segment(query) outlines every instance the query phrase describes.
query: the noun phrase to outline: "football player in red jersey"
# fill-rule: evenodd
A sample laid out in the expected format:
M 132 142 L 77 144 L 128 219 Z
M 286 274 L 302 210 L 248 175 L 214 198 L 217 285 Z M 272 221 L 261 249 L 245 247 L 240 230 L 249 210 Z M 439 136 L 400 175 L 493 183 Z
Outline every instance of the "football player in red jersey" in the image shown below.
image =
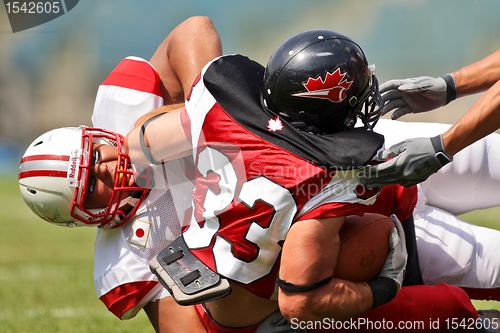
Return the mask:
M 190 225 L 184 233 L 184 239 L 196 256 L 213 269 L 235 281 L 238 294 L 250 292 L 262 298 L 269 298 L 274 291 L 280 245 L 286 235 L 280 269 L 280 308 L 288 317 L 321 318 L 326 315 L 349 316 L 363 312 L 374 304 L 368 286 L 330 278 L 334 265 L 335 250 L 331 244 L 339 228 L 344 214 L 383 208 L 386 214 L 394 212 L 391 199 L 384 202 L 384 195 L 392 190 L 386 187 L 372 206 L 370 199 L 375 199 L 377 193 L 356 193 L 357 180 L 341 170 L 369 162 L 380 147 L 375 133 L 369 131 L 378 114 L 371 106 L 377 99 L 377 93 L 371 89 L 374 79 L 358 46 L 347 38 L 325 31 L 314 31 L 299 35 L 280 47 L 269 63 L 266 74 L 261 66 L 242 56 L 226 56 L 217 59 L 205 67 L 200 78 L 196 80 L 184 110 L 167 114 L 147 122 L 128 136 L 130 153 L 134 161 L 148 160 L 154 164 L 193 151 L 197 174 L 194 196 L 195 203 Z M 356 56 L 347 57 L 365 65 L 360 71 L 364 80 L 349 74 L 349 64 L 336 60 L 334 68 L 315 73 L 307 72 L 308 77 L 295 68 L 307 62 L 308 53 L 340 56 L 331 50 L 340 44 L 342 50 L 351 50 L 346 43 L 357 50 Z M 248 320 L 250 313 L 236 312 L 239 304 L 225 300 L 225 307 L 218 301 L 197 307 L 204 317 L 210 316 L 223 325 L 235 326 Z M 411 200 L 414 189 L 401 189 L 392 192 L 409 199 L 400 202 L 399 213 L 406 219 L 415 202 Z M 335 45 L 327 50 L 307 48 L 325 41 Z M 358 115 L 365 122 L 365 128 L 351 129 Z M 164 133 L 173 133 L 182 125 L 186 135 L 171 135 L 166 139 Z M 339 174 L 327 173 L 316 165 L 337 168 Z M 263 242 L 262 234 L 267 227 L 274 238 Z M 343 298 L 336 289 L 350 293 L 350 297 Z M 368 100 L 368 106 L 363 113 L 360 107 Z M 290 64 L 291 69 L 281 67 L 283 63 Z M 244 318 L 238 319 L 236 313 L 244 313 Z M 358 149 L 350 150 L 353 141 Z M 333 253 L 325 253 L 326 248 L 333 249 Z M 311 268 L 305 275 L 303 267 Z
M 203 263 L 227 278 L 238 282 L 250 292 L 264 299 L 272 298 L 278 277 L 280 310 L 288 317 L 321 319 L 327 315 L 340 319 L 352 317 L 391 300 L 400 288 L 406 259 L 401 233 L 395 232 L 392 261 L 378 278 L 367 283 L 355 283 L 333 278 L 338 249 L 338 234 L 346 215 L 363 213 L 382 205 L 382 195 L 376 204 L 378 190 L 359 195 L 357 178 L 343 176 L 341 171 L 366 165 L 382 147 L 383 138 L 370 129 L 376 121 L 380 99 L 377 82 L 360 47 L 347 37 L 330 31 L 315 30 L 301 33 L 287 40 L 271 58 L 266 68 L 240 55 L 219 57 L 205 66 L 200 79 L 195 81 L 184 110 L 153 118 L 128 136 L 129 153 L 133 163 L 139 164 L 144 152 L 148 161 L 154 163 L 177 158 L 183 152 L 193 152 L 196 169 L 193 212 L 190 224 L 183 234 L 186 244 Z M 236 317 L 234 310 L 230 319 L 217 318 L 217 303 L 207 303 L 208 312 L 220 323 L 231 327 Z M 400 219 L 408 219 L 416 199 L 414 189 L 402 189 L 414 195 L 408 195 L 408 211 L 401 212 Z M 176 133 L 181 125 L 184 129 L 185 135 L 164 137 L 164 133 Z M 365 128 L 352 128 L 358 116 L 364 121 Z M 259 321 L 270 314 L 268 309 L 252 319 Z M 321 300 L 323 294 L 332 295 L 328 300 Z M 389 205 L 385 205 L 386 211 L 391 215 Z M 280 244 L 285 240 L 282 253 Z
M 172 302 L 171 298 L 163 298 L 159 301 L 152 301 L 146 306 L 146 310 L 152 321 L 156 329 L 160 331 L 169 329 L 162 325 L 170 324 L 172 330 L 179 330 L 181 323 L 178 319 L 185 318 L 188 322 L 190 317 L 189 315 L 183 316 L 180 318 L 178 317 L 182 315 L 178 312 L 174 312 L 178 310 L 170 305 L 168 304 Z M 144 305 L 143 300 L 147 299 L 146 295 L 139 296 L 145 298 L 135 300 L 130 298 L 129 290 L 127 286 L 132 285 L 129 283 L 120 284 L 118 288 L 112 289 L 103 297 L 103 301 L 106 300 L 110 300 L 109 305 L 111 310 L 119 316 L 123 318 L 127 318 L 127 316 L 132 316 Z M 107 231 L 99 229 L 99 233 L 97 243 L 101 247 L 97 247 L 96 250 L 96 260 L 106 261 L 108 259 L 112 256 L 108 255 L 102 256 L 106 251 L 97 251 L 99 249 L 105 248 L 105 250 L 110 252 L 110 249 L 105 247 L 107 243 L 110 247 L 116 247 L 118 251 L 121 244 L 117 241 L 114 241 L 117 235 L 117 229 Z M 136 245 L 148 247 L 144 249 L 144 252 L 149 249 L 149 243 L 141 243 L 140 235 L 144 235 L 138 231 L 144 232 L 145 229 L 147 233 L 147 228 L 139 229 L 139 227 L 143 227 L 144 223 L 139 223 L 142 222 L 141 217 L 135 219 L 134 223 L 128 231 L 134 232 L 133 235 L 128 235 L 130 236 L 126 239 L 129 244 L 125 244 L 129 250 L 128 252 L 132 252 L 137 249 L 129 245 L 133 243 Z M 273 122 L 268 121 L 267 126 L 271 132 L 277 132 L 281 131 L 279 127 L 284 127 L 283 124 L 279 118 L 272 118 Z M 137 59 L 129 59 L 118 67 L 114 74 L 119 73 L 123 70 L 126 71 L 121 74 L 127 74 L 126 70 L 131 67 L 136 65 Z M 110 87 L 116 85 L 121 85 L 124 83 L 117 83 L 115 78 L 121 76 L 116 74 L 113 78 L 111 74 L 109 80 L 106 80 L 106 84 L 101 87 L 104 93 L 108 94 L 110 92 L 105 90 Z M 330 98 L 327 93 L 328 98 L 335 99 L 340 99 L 344 97 L 342 91 L 346 86 L 342 78 L 338 82 L 342 87 L 342 89 L 338 89 L 338 93 L 334 93 Z M 166 95 L 161 93 L 161 88 L 158 92 L 156 85 L 152 85 L 154 89 L 151 92 L 152 95 L 157 96 L 162 96 L 166 101 L 169 97 Z M 87 186 L 97 189 L 95 194 L 97 194 L 101 185 L 100 177 L 97 177 L 96 182 L 93 186 L 91 181 Z M 102 122 L 100 119 L 101 115 L 98 114 L 99 108 L 96 108 L 94 115 L 94 122 L 101 126 Z M 97 161 L 98 164 L 107 158 L 102 155 L 97 154 L 94 161 Z M 200 19 L 196 19 L 194 20 L 188 20 L 192 25 L 193 21 L 194 21 L 195 25 L 190 28 L 198 31 L 200 27 L 196 27 L 196 22 L 200 23 Z M 98 94 L 98 100 L 96 103 L 96 107 L 101 104 L 105 104 L 106 101 L 100 99 Z M 132 276 L 132 279 L 138 279 L 133 283 L 136 285 L 141 283 L 141 278 L 135 277 Z M 151 229 L 151 235 L 153 235 L 153 230 L 157 230 L 158 225 L 154 225 Z M 145 289 L 148 294 L 154 291 L 157 292 L 156 289 Z M 299 189 L 298 188 L 297 193 L 301 193 L 305 192 L 303 187 Z M 130 291 L 137 293 L 134 295 L 138 295 L 137 292 L 142 292 L 142 288 L 138 290 L 132 290 Z M 322 183 L 322 178 L 318 177 L 318 182 L 320 186 Z M 121 228 L 126 230 L 130 226 L 126 224 Z M 128 303 L 119 302 L 122 299 L 131 301 Z M 176 316 L 177 320 L 174 322 L 171 320 L 172 316 Z M 178 84 L 178 87 L 184 87 L 189 85 L 182 84 Z M 113 125 L 107 125 L 106 127 L 114 130 Z M 124 105 L 121 105 L 121 111 L 120 115 L 123 115 L 123 109 Z M 290 174 L 298 170 L 288 169 Z M 124 88 L 128 89 L 139 88 L 137 87 L 131 87 L 127 86 Z M 388 313 L 394 314 L 396 312 L 389 309 Z M 120 122 L 127 121 L 123 119 L 125 117 L 120 117 Z M 195 328 L 190 328 L 186 329 L 192 332 Z M 153 74 L 153 81 L 156 81 L 156 76 Z M 144 216 L 144 212 L 140 212 L 140 216 Z M 131 179 L 125 176 L 121 179 Z M 132 308 L 128 307 L 131 304 L 135 305 Z M 201 19 L 202 23 L 204 20 L 206 25 L 206 19 Z M 163 76 L 161 82 L 166 81 Z M 152 200 L 150 192 L 148 198 Z M 129 258 L 126 258 L 129 265 L 130 263 Z M 362 193 L 357 192 L 359 196 L 362 196 Z M 211 25 L 205 28 L 211 29 Z M 336 73 L 332 71 L 330 76 Z M 106 112 L 110 112 L 110 110 L 106 108 Z M 146 70 L 151 67 L 145 66 Z M 149 125 L 153 127 L 154 122 Z M 137 269 L 135 266 L 131 271 Z M 165 50 L 169 49 L 166 46 L 164 49 Z M 304 126 L 301 124 L 296 124 L 299 126 Z M 161 140 L 166 140 L 163 136 Z M 311 188 L 319 188 L 315 185 L 315 186 Z M 416 295 L 421 294 L 421 293 L 417 292 Z M 186 311 L 187 307 L 182 310 Z M 341 77 L 343 73 L 339 73 Z M 305 170 L 307 175 L 308 170 Z M 156 63 L 155 67 L 159 65 Z M 128 91 L 129 94 L 133 92 Z M 154 100 L 152 104 L 156 103 Z M 272 171 L 271 169 L 265 171 Z M 433 288 L 438 290 L 440 288 Z M 92 222 L 91 220 L 86 222 Z M 112 271 L 108 273 L 114 273 Z M 136 75 L 138 73 L 133 73 Z M 183 27 L 186 28 L 186 25 Z M 175 38 L 171 38 L 171 40 Z M 143 87 L 139 87 L 142 89 Z M 116 265 L 115 263 L 112 265 Z M 325 81 L 326 83 L 326 76 Z M 37 143 L 38 141 L 34 142 Z

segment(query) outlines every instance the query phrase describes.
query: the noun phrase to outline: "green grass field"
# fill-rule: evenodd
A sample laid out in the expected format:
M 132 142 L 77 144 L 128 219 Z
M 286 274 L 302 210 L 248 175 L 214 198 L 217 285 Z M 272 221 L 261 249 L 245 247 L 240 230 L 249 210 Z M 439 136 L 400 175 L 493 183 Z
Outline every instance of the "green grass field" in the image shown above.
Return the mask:
M 16 179 L 0 179 L 0 202 L 2 206 L 0 214 L 0 333 L 64 332 L 87 333 L 132 332 L 137 333 L 153 331 L 144 313 L 129 321 L 120 321 L 111 314 L 97 298 L 94 291 L 92 274 L 93 264 L 93 243 L 95 230 L 91 228 L 68 229 L 55 227 L 38 219 L 24 204 L 18 193 Z M 487 226 L 498 224 L 499 209 L 495 209 L 467 215 L 465 218 L 469 221 Z M 483 308 L 500 307 L 496 302 L 475 302 L 477 306 Z
M 128 332 L 133 333 L 154 332 L 143 312 L 130 321 L 121 321 L 108 311 L 96 296 L 93 285 L 93 245 L 95 232 L 95 228 L 83 228 L 73 229 L 59 228 L 44 222 L 35 216 L 25 205 L 17 191 L 17 181 L 13 179 L 0 179 L 0 200 L 2 207 L 0 215 L 0 332 L 4 333 L 65 332 L 91 333 Z

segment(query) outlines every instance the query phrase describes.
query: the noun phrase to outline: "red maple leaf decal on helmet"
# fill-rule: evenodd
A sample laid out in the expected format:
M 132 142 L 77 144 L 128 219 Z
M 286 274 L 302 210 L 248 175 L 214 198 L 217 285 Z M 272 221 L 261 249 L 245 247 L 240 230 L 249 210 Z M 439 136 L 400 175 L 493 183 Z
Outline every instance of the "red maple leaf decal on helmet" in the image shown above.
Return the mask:
M 343 101 L 347 96 L 347 91 L 350 87 L 353 81 L 347 81 L 345 78 L 346 73 L 342 73 L 339 66 L 333 73 L 327 72 L 324 80 L 319 76 L 316 78 L 309 77 L 306 83 L 303 84 L 308 91 L 294 94 L 292 96 L 321 99 L 326 99 L 332 102 L 337 103 Z

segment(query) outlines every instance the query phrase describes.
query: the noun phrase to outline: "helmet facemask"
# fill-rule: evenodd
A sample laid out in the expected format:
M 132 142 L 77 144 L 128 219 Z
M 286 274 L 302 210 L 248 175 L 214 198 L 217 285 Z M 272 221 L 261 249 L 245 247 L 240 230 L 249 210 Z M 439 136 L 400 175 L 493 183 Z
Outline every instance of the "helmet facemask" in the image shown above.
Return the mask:
M 379 87 L 378 80 L 374 74 L 371 74 L 370 80 L 366 89 L 361 96 L 358 103 L 353 109 L 352 113 L 354 114 L 354 123 L 356 122 L 356 118 L 359 118 L 362 122 L 365 128 L 369 130 L 373 130 L 381 115 L 381 110 L 384 104 L 384 102 L 379 91 Z
M 68 179 L 71 186 L 75 187 L 73 200 L 71 206 L 71 216 L 76 219 L 86 224 L 97 224 L 105 228 L 113 228 L 126 222 L 132 218 L 148 192 L 149 184 L 145 184 L 145 186 L 139 186 L 134 183 L 134 172 L 131 167 L 130 159 L 123 149 L 124 137 L 119 134 L 104 130 L 84 127 L 82 131 L 81 151 L 74 151 L 75 161 L 71 155 Z M 105 143 L 115 147 L 118 151 L 117 165 L 114 173 L 113 188 L 112 193 L 105 207 L 97 209 L 85 208 L 85 202 L 89 193 L 90 182 L 92 178 L 90 169 L 93 167 L 94 143 Z M 71 170 L 78 169 L 75 178 L 71 178 Z

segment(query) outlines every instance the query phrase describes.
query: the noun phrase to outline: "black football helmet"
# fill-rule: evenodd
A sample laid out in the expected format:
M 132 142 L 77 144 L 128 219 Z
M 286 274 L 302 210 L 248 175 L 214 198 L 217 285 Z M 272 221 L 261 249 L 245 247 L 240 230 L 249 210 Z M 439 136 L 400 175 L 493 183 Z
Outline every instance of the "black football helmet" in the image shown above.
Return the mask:
M 263 98 L 264 106 L 273 112 L 280 115 L 298 128 L 317 134 L 334 132 L 353 127 L 358 116 L 368 130 L 372 128 L 380 116 L 380 109 L 384 105 L 378 89 L 378 82 L 370 67 L 360 46 L 349 38 L 335 32 L 326 30 L 312 30 L 300 33 L 286 40 L 272 55 L 265 70 Z

